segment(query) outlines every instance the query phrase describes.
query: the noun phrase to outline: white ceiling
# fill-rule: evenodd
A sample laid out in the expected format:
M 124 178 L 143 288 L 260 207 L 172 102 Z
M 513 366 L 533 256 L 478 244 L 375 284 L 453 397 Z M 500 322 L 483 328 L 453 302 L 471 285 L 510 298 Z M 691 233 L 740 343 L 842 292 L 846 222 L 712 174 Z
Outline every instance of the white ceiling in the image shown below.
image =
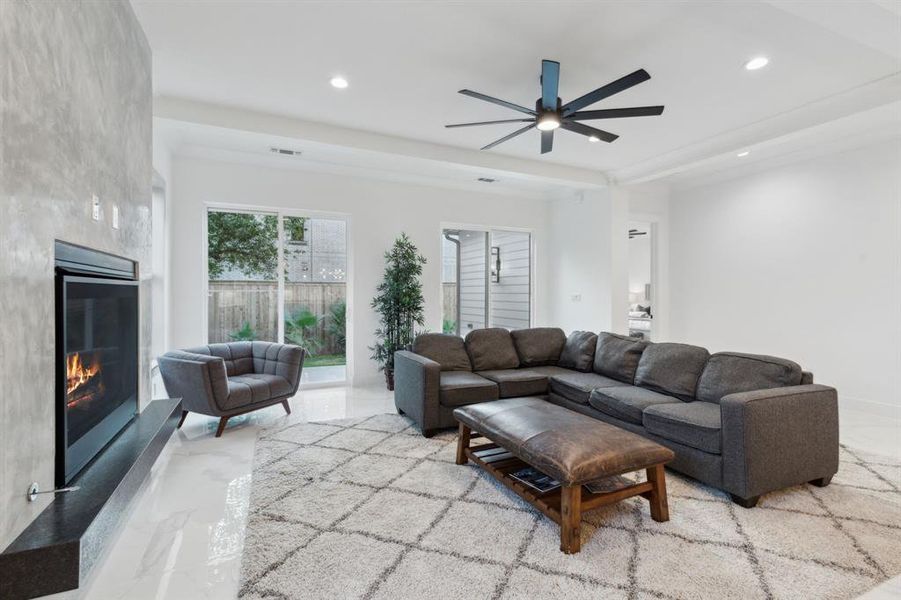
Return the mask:
M 552 154 L 539 155 L 537 132 L 532 131 L 489 152 L 546 163 L 568 165 L 612 174 L 659 170 L 780 135 L 898 99 L 897 75 L 901 69 L 901 16 L 896 4 L 882 0 L 874 2 L 527 2 L 170 2 L 131 0 L 153 49 L 155 94 L 345 127 L 464 149 L 475 149 L 517 128 L 503 125 L 447 130 L 446 123 L 518 117 L 517 113 L 455 93 L 465 87 L 527 106 L 538 96 L 538 73 L 542 57 L 562 62 L 560 94 L 564 102 L 641 67 L 649 71 L 653 79 L 593 106 L 597 108 L 666 104 L 664 116 L 591 122 L 622 136 L 617 142 L 589 144 L 585 137 L 559 131 Z M 771 57 L 770 67 L 754 72 L 743 70 L 743 62 L 759 53 Z M 351 81 L 348 90 L 334 90 L 327 81 L 336 73 Z

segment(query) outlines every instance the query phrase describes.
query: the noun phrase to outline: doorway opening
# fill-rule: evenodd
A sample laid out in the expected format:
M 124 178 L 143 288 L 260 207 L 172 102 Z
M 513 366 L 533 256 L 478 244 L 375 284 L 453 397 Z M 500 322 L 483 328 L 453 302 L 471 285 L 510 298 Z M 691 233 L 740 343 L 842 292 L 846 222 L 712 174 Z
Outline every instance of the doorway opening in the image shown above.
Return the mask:
M 629 313 L 628 317 L 629 336 L 652 340 L 653 334 L 652 269 L 653 228 L 651 223 L 635 221 L 629 221 L 628 240 L 629 285 L 628 289 Z

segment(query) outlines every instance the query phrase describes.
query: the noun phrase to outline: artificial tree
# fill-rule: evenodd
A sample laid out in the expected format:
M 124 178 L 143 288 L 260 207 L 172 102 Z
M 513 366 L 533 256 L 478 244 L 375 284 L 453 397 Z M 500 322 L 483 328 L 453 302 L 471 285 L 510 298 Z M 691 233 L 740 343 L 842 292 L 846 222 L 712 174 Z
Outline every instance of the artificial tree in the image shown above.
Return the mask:
M 424 301 L 420 278 L 426 260 L 404 232 L 396 240 L 391 249 L 384 254 L 386 264 L 382 283 L 378 287 L 371 306 L 379 314 L 380 326 L 375 332 L 376 342 L 370 349 L 373 353 L 371 357 L 379 364 L 379 370 L 384 371 L 388 390 L 394 390 L 394 352 L 407 348 L 412 343 L 417 325 L 422 326 L 424 322 Z

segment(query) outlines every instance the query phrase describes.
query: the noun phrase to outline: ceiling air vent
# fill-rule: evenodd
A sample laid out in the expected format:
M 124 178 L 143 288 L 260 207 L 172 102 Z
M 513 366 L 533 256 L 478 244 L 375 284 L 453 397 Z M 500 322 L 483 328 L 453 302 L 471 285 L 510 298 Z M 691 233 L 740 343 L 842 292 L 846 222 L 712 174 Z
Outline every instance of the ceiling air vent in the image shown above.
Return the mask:
M 269 152 L 276 154 L 286 156 L 301 156 L 302 152 L 299 150 L 295 150 L 287 149 L 283 148 L 271 147 Z
M 498 181 L 497 179 L 486 177 L 478 177 L 477 181 L 485 183 L 494 183 Z

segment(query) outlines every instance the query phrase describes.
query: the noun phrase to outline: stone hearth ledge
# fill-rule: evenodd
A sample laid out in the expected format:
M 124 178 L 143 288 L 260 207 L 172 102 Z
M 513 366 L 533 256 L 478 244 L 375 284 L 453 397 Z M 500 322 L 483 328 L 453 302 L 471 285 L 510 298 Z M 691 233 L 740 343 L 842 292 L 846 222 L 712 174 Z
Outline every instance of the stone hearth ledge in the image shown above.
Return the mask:
M 69 485 L 81 487 L 78 491 L 58 495 L 54 500 L 0 555 L 0 598 L 8 599 L 31 598 L 76 589 L 85 581 L 92 567 L 114 535 L 122 517 L 176 427 L 181 411 L 181 399 L 153 400 Z M 27 492 L 22 489 L 23 502 Z

